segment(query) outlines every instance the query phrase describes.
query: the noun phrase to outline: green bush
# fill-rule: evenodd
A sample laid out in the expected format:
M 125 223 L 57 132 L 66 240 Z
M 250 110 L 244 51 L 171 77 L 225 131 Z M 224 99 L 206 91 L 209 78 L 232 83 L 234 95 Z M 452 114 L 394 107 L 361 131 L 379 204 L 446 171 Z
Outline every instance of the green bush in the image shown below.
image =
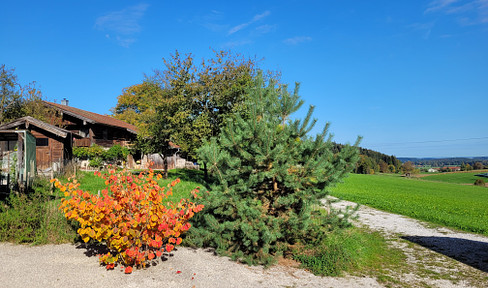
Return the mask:
M 102 156 L 105 160 L 112 162 L 119 161 L 125 161 L 130 153 L 130 150 L 126 147 L 122 147 L 121 145 L 117 144 L 108 149 Z
M 121 145 L 117 144 L 113 146 L 106 150 L 100 146 L 95 144 L 89 147 L 73 147 L 73 156 L 81 160 L 85 160 L 90 159 L 90 160 L 97 159 L 104 160 L 110 162 L 121 161 L 125 161 L 130 153 L 130 149 L 126 147 L 122 147 Z
M 90 159 L 89 164 L 90 167 L 98 168 L 102 166 L 103 162 L 102 158 L 98 157 L 93 157 L 95 158 Z
M 87 160 L 89 157 L 89 152 L 88 147 L 73 147 L 72 151 L 74 157 L 79 159 L 82 160 Z

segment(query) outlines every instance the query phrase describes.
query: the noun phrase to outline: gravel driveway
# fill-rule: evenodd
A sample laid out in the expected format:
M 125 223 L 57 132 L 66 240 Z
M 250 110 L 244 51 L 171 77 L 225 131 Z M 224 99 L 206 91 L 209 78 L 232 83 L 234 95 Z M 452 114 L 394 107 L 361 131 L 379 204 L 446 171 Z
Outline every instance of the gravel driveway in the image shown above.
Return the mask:
M 85 287 L 244 287 L 383 287 L 376 279 L 365 277 L 318 277 L 301 269 L 278 265 L 265 270 L 260 266 L 251 267 L 233 262 L 229 258 L 216 256 L 211 251 L 200 249 L 193 249 L 181 247 L 167 260 L 145 270 L 136 270 L 130 275 L 125 275 L 121 270 L 107 271 L 98 264 L 98 259 L 94 252 L 83 247 L 67 244 L 61 245 L 29 246 L 0 243 L 0 287 Z M 363 207 L 359 210 L 360 222 L 376 230 L 384 231 L 390 237 L 401 237 L 411 242 L 417 243 L 428 249 L 422 248 L 442 257 L 455 259 L 468 268 L 475 270 L 488 280 L 488 237 L 451 231 L 445 228 L 430 228 L 425 224 L 409 218 L 376 210 L 368 207 Z M 417 282 L 439 287 L 470 287 L 470 281 L 449 281 L 441 279 L 433 279 L 427 282 L 415 276 L 401 275 L 412 278 Z M 351 205 L 351 202 L 340 202 L 339 206 Z

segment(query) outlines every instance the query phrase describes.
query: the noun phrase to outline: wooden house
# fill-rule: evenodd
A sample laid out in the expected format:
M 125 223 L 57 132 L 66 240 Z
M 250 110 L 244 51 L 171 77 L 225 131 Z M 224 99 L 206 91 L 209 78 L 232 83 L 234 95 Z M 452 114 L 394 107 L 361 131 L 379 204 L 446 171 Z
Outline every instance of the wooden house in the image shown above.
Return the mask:
M 116 144 L 127 146 L 136 139 L 138 130 L 136 126 L 127 123 L 123 121 L 106 115 L 102 115 L 73 107 L 68 106 L 68 101 L 64 99 L 61 104 L 44 101 L 47 106 L 59 112 L 57 116 L 62 118 L 62 127 L 75 135 L 73 142 L 73 147 L 88 147 L 95 144 L 108 148 Z
M 54 111 L 53 115 L 50 115 L 51 120 L 51 124 L 39 120 L 29 116 L 23 117 L 2 125 L 0 125 L 0 130 L 19 130 L 24 129 L 30 131 L 36 139 L 36 159 L 38 171 L 58 170 L 72 160 L 72 147 L 88 147 L 95 144 L 108 148 L 116 144 L 127 146 L 137 137 L 137 129 L 135 126 L 109 116 L 99 114 L 68 106 L 68 101 L 63 99 L 63 104 L 59 104 L 45 101 L 43 103 Z M 59 126 L 52 125 L 54 122 Z

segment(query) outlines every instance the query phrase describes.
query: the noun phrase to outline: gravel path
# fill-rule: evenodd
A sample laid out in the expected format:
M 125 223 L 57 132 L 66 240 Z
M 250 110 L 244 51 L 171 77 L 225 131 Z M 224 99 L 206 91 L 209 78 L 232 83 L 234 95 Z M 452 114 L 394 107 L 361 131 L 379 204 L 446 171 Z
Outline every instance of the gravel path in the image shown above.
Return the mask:
M 197 250 L 181 247 L 167 260 L 145 270 L 136 270 L 130 275 L 126 275 L 118 269 L 107 271 L 99 265 L 94 252 L 81 246 L 66 244 L 62 245 L 28 246 L 0 243 L 0 287 L 14 287 L 108 287 L 237 287 L 383 287 L 376 279 L 365 277 L 318 277 L 300 269 L 278 265 L 265 270 L 261 266 L 251 267 L 233 262 L 229 258 L 216 256 L 213 252 L 201 249 Z M 461 262 L 469 268 L 478 271 L 484 279 L 488 279 L 488 237 L 470 234 L 454 232 L 444 228 L 430 228 L 416 220 L 366 207 L 359 209 L 360 222 L 376 230 L 383 231 L 390 237 L 400 237 L 428 248 L 428 251 L 432 250 Z M 421 282 L 436 287 L 470 287 L 470 283 L 463 280 L 454 282 L 440 279 L 425 282 L 414 275 L 402 275 L 404 283 L 414 283 Z M 335 204 L 342 207 L 354 204 L 345 201 Z
M 365 206 L 361 206 L 359 213 L 359 223 L 367 226 L 373 230 L 383 232 L 391 237 L 399 236 L 403 239 L 413 242 L 468 265 L 487 273 L 488 273 L 488 237 L 476 234 L 459 232 L 443 227 L 433 227 L 427 223 L 403 216 L 378 210 Z M 354 202 L 342 201 L 333 205 L 337 208 L 343 209 L 347 206 L 356 206 Z

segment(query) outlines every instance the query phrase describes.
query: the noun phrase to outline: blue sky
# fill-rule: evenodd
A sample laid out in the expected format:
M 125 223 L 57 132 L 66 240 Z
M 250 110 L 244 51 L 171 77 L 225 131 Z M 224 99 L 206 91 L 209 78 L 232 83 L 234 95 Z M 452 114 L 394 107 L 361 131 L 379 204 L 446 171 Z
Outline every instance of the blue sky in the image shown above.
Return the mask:
M 36 81 L 47 100 L 58 101 L 68 98 L 71 106 L 103 114 L 109 114 L 123 88 L 140 82 L 155 69 L 163 69 L 162 60 L 177 49 L 181 53 L 191 53 L 198 59 L 211 56 L 211 49 L 229 49 L 234 52 L 263 59 L 260 63 L 261 68 L 281 71 L 283 83 L 301 82 L 300 94 L 307 104 L 316 106 L 317 132 L 329 121 L 337 143 L 354 142 L 358 135 L 364 136 L 361 146 L 397 156 L 425 157 L 488 156 L 488 0 L 364 1 L 266 1 L 27 1 L 3 1 L 0 12 L 0 62 L 15 69 L 21 83 Z M 303 108 L 296 117 L 306 114 Z

